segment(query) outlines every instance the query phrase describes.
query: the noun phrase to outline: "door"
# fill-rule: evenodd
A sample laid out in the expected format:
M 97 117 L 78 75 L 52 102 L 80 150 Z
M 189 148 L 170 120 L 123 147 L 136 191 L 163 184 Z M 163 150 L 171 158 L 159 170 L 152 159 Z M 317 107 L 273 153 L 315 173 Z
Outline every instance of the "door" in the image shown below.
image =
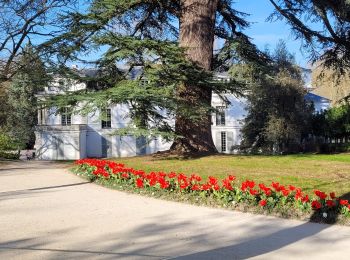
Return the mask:
M 146 148 L 147 144 L 146 137 L 142 136 L 136 138 L 136 155 L 145 155 L 146 153 Z
M 101 156 L 105 158 L 110 157 L 112 157 L 112 153 L 111 138 L 110 136 L 107 137 L 101 136 L 102 153 Z

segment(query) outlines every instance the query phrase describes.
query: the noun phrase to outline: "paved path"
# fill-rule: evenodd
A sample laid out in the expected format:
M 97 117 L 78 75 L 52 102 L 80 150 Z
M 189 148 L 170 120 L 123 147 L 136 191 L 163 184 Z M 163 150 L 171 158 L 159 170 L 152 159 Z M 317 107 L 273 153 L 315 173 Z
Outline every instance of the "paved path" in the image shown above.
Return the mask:
M 244 259 L 248 258 L 259 259 L 350 259 L 350 227 L 330 226 L 254 215 L 222 210 L 199 207 L 138 196 L 111 190 L 86 182 L 63 169 L 62 164 L 30 161 L 18 163 L 0 164 L 0 259 Z

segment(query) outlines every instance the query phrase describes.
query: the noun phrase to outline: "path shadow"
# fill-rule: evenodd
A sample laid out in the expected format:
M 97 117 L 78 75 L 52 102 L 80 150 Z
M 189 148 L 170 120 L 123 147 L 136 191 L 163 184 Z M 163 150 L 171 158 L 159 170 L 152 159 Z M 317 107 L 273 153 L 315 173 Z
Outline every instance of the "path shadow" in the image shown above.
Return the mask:
M 39 193 L 37 192 L 42 192 L 49 191 L 49 190 L 62 188 L 69 187 L 78 186 L 88 184 L 91 182 L 81 182 L 79 183 L 67 184 L 63 185 L 51 186 L 36 188 L 27 189 L 21 190 L 10 191 L 0 192 L 0 200 L 13 199 L 19 198 L 17 197 L 19 196 L 34 196 L 32 195 Z
M 193 260 L 198 259 L 202 260 L 209 259 L 245 259 L 253 257 L 262 255 L 282 248 L 297 242 L 301 240 L 314 235 L 324 230 L 327 226 L 316 224 L 309 223 L 305 223 L 298 226 L 280 230 L 271 234 L 260 237 L 229 246 L 217 248 L 212 250 L 201 252 L 173 258 L 172 259 L 182 260 L 189 259 Z
M 91 228 L 83 239 L 60 243 L 58 247 L 57 239 L 65 239 L 71 236 L 72 230 L 65 230 L 64 236 L 53 233 L 40 237 L 34 237 L 23 240 L 16 240 L 0 243 L 0 257 L 2 250 L 14 250 L 18 252 L 32 251 L 32 253 L 46 252 L 50 254 L 46 259 L 87 259 L 97 257 L 101 259 L 191 259 L 245 259 L 266 254 L 283 248 L 307 238 L 314 236 L 331 226 L 302 222 L 286 224 L 286 220 L 248 215 L 246 217 L 230 215 L 223 211 L 209 213 L 202 216 L 203 220 L 207 219 L 214 220 L 209 222 L 188 218 L 176 220 L 172 214 L 164 215 L 160 212 L 149 217 L 145 216 L 146 221 L 131 228 L 124 228 L 120 229 L 118 225 L 111 224 L 108 232 L 96 233 L 96 229 Z M 327 233 L 312 240 L 313 244 L 322 250 L 328 250 L 330 243 L 336 243 L 337 239 L 328 240 Z M 232 222 L 221 223 L 217 220 L 227 220 L 232 218 Z M 211 250 L 198 252 L 207 248 Z M 98 220 L 89 224 L 97 224 Z M 300 258 L 304 252 L 299 252 Z M 103 215 L 101 219 L 105 220 Z

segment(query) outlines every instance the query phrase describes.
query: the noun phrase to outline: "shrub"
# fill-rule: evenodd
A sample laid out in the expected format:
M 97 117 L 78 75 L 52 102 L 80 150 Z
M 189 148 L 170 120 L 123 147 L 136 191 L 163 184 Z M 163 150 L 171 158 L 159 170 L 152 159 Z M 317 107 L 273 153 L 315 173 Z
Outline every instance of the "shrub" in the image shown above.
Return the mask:
M 0 151 L 0 158 L 3 159 L 18 160 L 19 158 L 19 154 L 18 152 L 4 151 Z

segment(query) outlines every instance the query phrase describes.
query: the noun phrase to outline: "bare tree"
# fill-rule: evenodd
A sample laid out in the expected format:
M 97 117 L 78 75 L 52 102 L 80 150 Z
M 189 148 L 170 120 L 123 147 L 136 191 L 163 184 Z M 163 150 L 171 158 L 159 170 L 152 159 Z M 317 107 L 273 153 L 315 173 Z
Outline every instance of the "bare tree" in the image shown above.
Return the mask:
M 0 83 L 11 79 L 16 72 L 19 58 L 18 58 L 24 50 L 25 45 L 29 43 L 35 46 L 40 44 L 40 43 L 58 35 L 62 30 L 61 16 L 75 6 L 77 0 L 0 0 L 0 25 L 1 29 L 0 34 Z

